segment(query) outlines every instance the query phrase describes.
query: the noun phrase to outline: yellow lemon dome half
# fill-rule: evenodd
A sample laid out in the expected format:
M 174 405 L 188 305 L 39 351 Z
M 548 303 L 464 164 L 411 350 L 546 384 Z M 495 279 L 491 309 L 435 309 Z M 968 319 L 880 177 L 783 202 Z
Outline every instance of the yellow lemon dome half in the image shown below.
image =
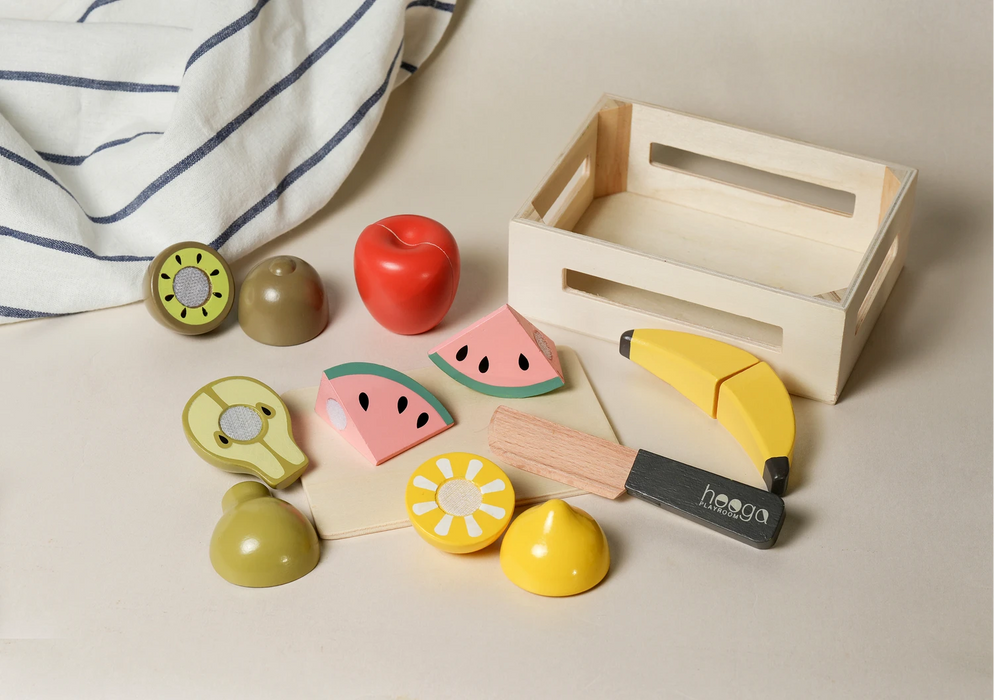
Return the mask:
M 502 543 L 500 555 L 501 567 L 508 578 L 519 587 L 539 595 L 560 597 L 578 594 L 596 586 L 606 575 L 610 565 L 609 547 L 604 534 L 597 522 L 585 511 L 572 507 L 562 500 L 554 499 L 521 513 L 509 528 Z
M 494 542 L 503 532 L 510 521 L 515 503 L 513 487 L 505 473 L 493 462 L 477 455 L 457 452 L 439 455 L 425 462 L 414 471 L 408 483 L 405 494 L 405 504 L 411 523 L 420 536 L 439 549 L 453 553 L 467 553 L 477 551 Z

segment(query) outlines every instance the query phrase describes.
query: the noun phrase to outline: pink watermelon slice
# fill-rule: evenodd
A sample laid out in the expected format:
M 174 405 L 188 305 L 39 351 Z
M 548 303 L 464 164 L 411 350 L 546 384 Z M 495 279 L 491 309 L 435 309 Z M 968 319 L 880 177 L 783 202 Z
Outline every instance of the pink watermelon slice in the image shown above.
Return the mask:
M 418 383 L 403 373 L 382 365 L 363 362 L 352 362 L 326 369 L 318 393 L 315 412 L 330 425 L 370 462 L 377 465 L 443 431 L 455 424 L 453 418 L 436 397 Z
M 481 393 L 504 398 L 522 398 L 544 394 L 564 385 L 563 374 L 555 343 L 507 304 L 495 311 L 436 348 L 429 355 L 430 359 L 453 379 Z

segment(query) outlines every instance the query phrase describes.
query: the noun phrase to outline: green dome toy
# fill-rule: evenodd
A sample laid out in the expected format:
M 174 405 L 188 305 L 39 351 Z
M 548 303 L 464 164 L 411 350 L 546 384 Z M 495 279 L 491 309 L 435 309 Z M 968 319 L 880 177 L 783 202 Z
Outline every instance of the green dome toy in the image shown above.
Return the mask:
M 245 481 L 232 486 L 222 497 L 223 514 L 214 530 L 210 544 L 210 560 L 217 573 L 230 583 L 247 587 L 271 587 L 291 582 L 309 573 L 317 564 L 320 554 L 320 545 L 313 526 L 296 508 L 283 500 L 272 497 L 265 485 L 254 481 Z

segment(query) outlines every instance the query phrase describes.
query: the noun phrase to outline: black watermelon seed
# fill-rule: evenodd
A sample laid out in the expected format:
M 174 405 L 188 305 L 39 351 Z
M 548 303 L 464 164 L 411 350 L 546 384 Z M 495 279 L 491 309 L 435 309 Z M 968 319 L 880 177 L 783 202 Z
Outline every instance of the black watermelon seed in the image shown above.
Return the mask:
M 213 296 L 214 296 L 221 299 L 222 295 L 220 292 L 213 292 Z
M 417 428 L 422 428 L 429 420 L 429 416 L 425 411 L 419 414 L 417 421 Z
M 266 416 L 270 416 L 272 415 L 272 411 L 267 407 L 262 405 L 261 409 Z
M 210 273 L 211 276 L 215 276 L 219 274 L 219 270 L 217 268 Z
M 187 308 L 184 307 L 181 312 L 181 318 L 185 318 L 187 313 Z
M 219 435 L 218 437 L 220 441 L 221 442 L 226 445 L 230 442 L 229 441 L 224 435 Z
M 468 346 L 464 344 L 457 352 L 455 357 L 457 361 L 462 361 L 466 359 L 468 352 Z
M 361 392 L 358 397 L 360 405 L 364 411 L 368 410 L 369 403 L 369 399 L 365 392 Z
M 177 262 L 177 263 L 182 265 L 182 261 L 180 256 L 178 253 L 176 256 L 175 254 L 175 259 Z
M 197 254 L 196 262 L 199 263 L 200 263 L 202 258 L 202 254 L 200 253 Z
M 160 276 L 163 279 L 170 279 L 170 277 L 169 275 L 165 273 L 161 273 Z
M 521 370 L 526 371 L 529 369 L 529 363 L 527 358 L 523 354 L 519 354 L 518 363 Z
M 398 400 L 397 407 L 398 413 L 401 414 L 405 411 L 408 406 L 408 400 L 406 396 L 401 396 Z
M 202 307 L 202 312 L 204 317 L 208 316 L 208 311 L 206 310 L 207 309 Z
M 164 297 L 164 300 L 167 302 L 171 301 L 174 297 L 174 295 L 173 294 L 169 294 Z
M 485 355 L 480 362 L 478 368 L 481 373 L 486 373 L 489 368 L 489 360 Z

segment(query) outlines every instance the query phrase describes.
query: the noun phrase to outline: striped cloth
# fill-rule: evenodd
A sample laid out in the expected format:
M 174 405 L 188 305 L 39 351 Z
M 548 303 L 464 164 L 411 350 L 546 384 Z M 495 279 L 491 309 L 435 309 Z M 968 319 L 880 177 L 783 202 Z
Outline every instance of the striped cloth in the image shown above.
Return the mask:
M 140 281 L 149 261 L 167 245 L 188 239 L 207 243 L 233 260 L 302 222 L 326 203 L 355 164 L 376 127 L 391 89 L 415 72 L 437 44 L 450 19 L 455 4 L 436 0 L 0 0 L 0 323 L 77 312 L 131 302 L 141 298 Z

